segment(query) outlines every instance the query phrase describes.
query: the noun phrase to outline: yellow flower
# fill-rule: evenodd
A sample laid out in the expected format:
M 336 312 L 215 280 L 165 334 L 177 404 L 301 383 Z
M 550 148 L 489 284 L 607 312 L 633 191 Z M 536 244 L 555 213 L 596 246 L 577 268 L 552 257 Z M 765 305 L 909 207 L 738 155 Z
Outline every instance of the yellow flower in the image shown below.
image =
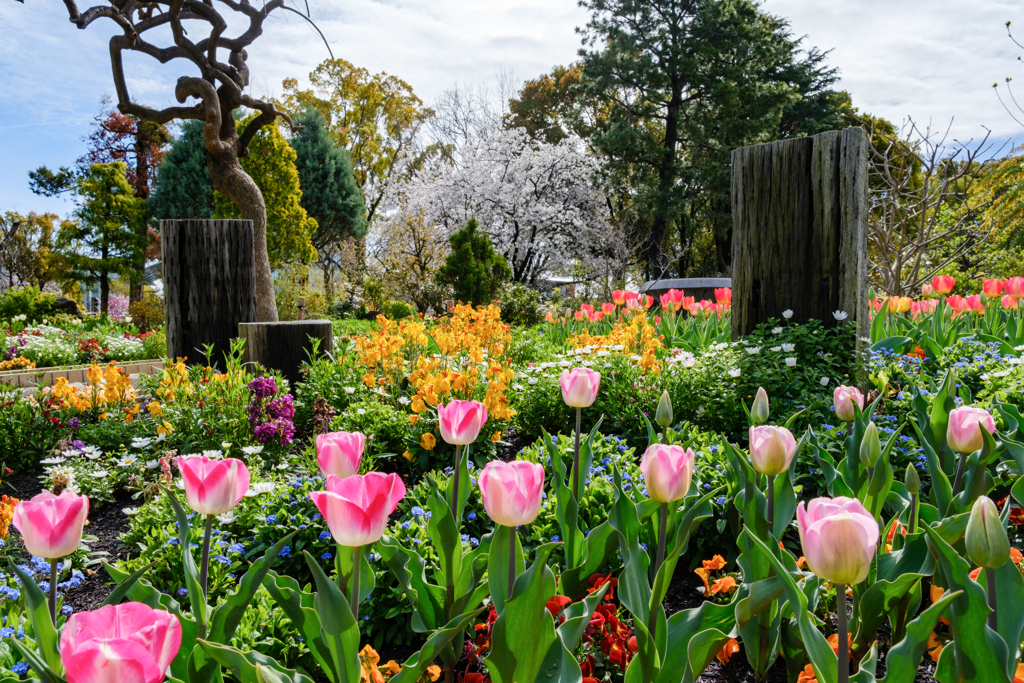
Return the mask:
M 491 441 L 493 442 L 497 442 L 501 440 L 501 433 L 502 432 L 498 431 L 491 435 Z
M 418 415 L 412 414 L 413 415 L 409 415 L 409 420 L 410 424 L 414 425 L 421 419 Z
M 411 452 L 407 450 L 406 451 L 402 453 L 402 457 L 409 461 L 413 460 L 413 456 Z
M 147 405 L 147 409 L 153 417 L 157 417 L 161 415 L 163 411 L 163 409 L 159 402 L 155 400 L 153 400 Z
M 434 449 L 436 445 L 436 439 L 431 432 L 425 432 L 421 437 L 420 442 L 420 446 L 425 450 L 429 451 Z

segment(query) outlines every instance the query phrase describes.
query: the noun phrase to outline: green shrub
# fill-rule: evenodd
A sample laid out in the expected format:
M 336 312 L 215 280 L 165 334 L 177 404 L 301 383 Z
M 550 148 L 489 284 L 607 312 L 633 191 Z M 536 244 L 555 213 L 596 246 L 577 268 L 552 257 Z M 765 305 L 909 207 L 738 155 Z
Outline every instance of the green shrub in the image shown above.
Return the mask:
M 529 327 L 538 324 L 542 318 L 540 295 L 537 291 L 520 283 L 514 283 L 505 287 L 500 294 L 502 320 L 511 325 Z
M 416 310 L 409 304 L 400 300 L 392 300 L 388 306 L 387 315 L 391 320 L 399 320 L 416 314 Z
M 37 322 L 54 314 L 55 295 L 47 293 L 41 293 L 37 287 L 31 286 L 11 287 L 0 296 L 0 320 L 10 320 L 16 316 L 25 315 L 27 323 Z
M 364 460 L 364 469 L 380 469 L 373 465 L 373 460 L 376 455 L 401 453 L 404 448 L 403 442 L 408 431 L 409 423 L 405 414 L 388 405 L 370 399 L 352 403 L 334 419 L 331 425 L 331 431 L 362 432 L 367 438 Z
M 452 250 L 446 258 L 445 263 L 435 274 L 435 279 L 439 284 L 452 286 L 455 300 L 476 305 L 487 305 L 497 296 L 502 284 L 509 279 L 511 272 L 505 259 L 501 254 L 495 251 L 489 238 L 483 233 L 478 231 L 478 225 L 475 219 L 471 219 L 464 228 L 455 232 L 450 239 Z

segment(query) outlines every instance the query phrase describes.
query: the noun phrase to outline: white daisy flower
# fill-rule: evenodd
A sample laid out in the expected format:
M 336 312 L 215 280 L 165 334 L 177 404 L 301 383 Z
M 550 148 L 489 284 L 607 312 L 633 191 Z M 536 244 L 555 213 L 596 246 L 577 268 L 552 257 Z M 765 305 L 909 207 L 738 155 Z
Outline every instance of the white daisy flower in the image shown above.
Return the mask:
M 65 462 L 66 460 L 64 457 L 57 456 L 48 458 L 38 461 L 43 465 L 58 465 Z
M 343 387 L 343 390 L 348 394 L 352 394 L 356 391 L 354 387 Z
M 762 347 L 758 346 L 756 347 L 748 347 L 745 349 L 749 355 L 755 355 L 757 354 L 761 351 Z
M 138 514 L 140 510 L 136 507 L 126 507 L 122 509 L 122 513 L 129 516 Z
M 361 408 L 359 409 L 357 409 L 356 412 L 359 415 L 364 415 L 366 412 L 366 410 Z
M 221 459 L 223 456 L 223 451 L 219 450 L 203 450 L 202 455 L 210 459 Z
M 795 349 L 795 344 L 782 344 L 782 351 L 789 353 L 793 352 Z
M 794 314 L 794 312 L 790 309 L 786 309 L 786 310 L 782 312 L 782 316 L 787 320 L 792 318 Z
M 232 443 L 228 442 L 223 442 L 222 441 L 221 446 L 224 450 L 229 450 L 232 445 Z
M 840 310 L 833 311 L 833 316 L 836 321 L 845 321 L 848 317 L 848 313 Z
M 228 512 L 216 516 L 216 519 L 222 524 L 229 524 L 236 521 L 232 510 Z
M 247 446 L 242 448 L 243 453 L 250 456 L 258 454 L 265 448 L 261 445 L 256 446 Z
M 772 330 L 773 335 L 774 334 L 780 334 L 782 333 L 782 329 L 781 327 L 777 327 Z
M 797 363 L 797 358 L 793 357 L 789 357 L 785 358 L 786 365 L 789 367 L 795 367 Z
M 741 372 L 742 371 L 738 368 L 733 368 L 729 369 L 728 373 L 732 378 L 736 378 L 740 376 Z
M 398 398 L 398 402 L 403 405 L 409 405 L 411 402 L 411 400 L 404 396 Z
M 249 490 L 245 493 L 245 497 L 253 497 L 272 492 L 277 486 L 272 482 L 260 482 L 252 485 Z

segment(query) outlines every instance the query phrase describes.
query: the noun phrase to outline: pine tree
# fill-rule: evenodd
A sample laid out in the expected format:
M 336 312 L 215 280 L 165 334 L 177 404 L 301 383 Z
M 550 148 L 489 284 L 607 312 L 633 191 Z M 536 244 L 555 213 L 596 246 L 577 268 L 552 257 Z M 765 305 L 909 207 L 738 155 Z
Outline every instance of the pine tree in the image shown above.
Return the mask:
M 478 305 L 485 305 L 491 302 L 504 282 L 508 281 L 511 275 L 511 271 L 504 257 L 495 251 L 489 237 L 478 230 L 476 218 L 471 218 L 464 228 L 453 233 L 450 239 L 452 250 L 435 276 L 437 282 L 452 286 L 456 301 Z
M 106 164 L 93 164 L 79 179 L 76 193 L 82 198 L 82 203 L 75 213 L 76 220 L 63 223 L 58 234 L 56 245 L 63 258 L 66 269 L 66 279 L 90 283 L 99 282 L 101 294 L 101 312 L 108 312 L 109 282 L 111 274 L 129 275 L 140 251 L 145 249 L 145 238 L 138 229 L 139 224 L 146 221 L 146 201 L 134 196 L 134 192 L 125 175 L 126 166 L 122 161 Z
M 300 203 L 310 217 L 315 219 L 318 227 L 312 238 L 323 274 L 325 291 L 328 301 L 333 300 L 333 275 L 339 266 L 337 255 L 340 245 L 347 239 L 361 239 L 367 232 L 366 209 L 362 192 L 356 181 L 349 153 L 335 142 L 328 129 L 326 120 L 322 113 L 310 107 L 296 122 L 305 127 L 289 141 L 296 154 L 295 166 L 298 172 L 302 195 Z
M 156 219 L 212 218 L 214 208 L 213 188 L 207 160 L 207 154 L 203 139 L 203 125 L 201 121 L 189 120 L 181 123 L 181 136 L 177 138 L 163 158 L 156 175 L 155 187 L 150 199 L 150 210 Z

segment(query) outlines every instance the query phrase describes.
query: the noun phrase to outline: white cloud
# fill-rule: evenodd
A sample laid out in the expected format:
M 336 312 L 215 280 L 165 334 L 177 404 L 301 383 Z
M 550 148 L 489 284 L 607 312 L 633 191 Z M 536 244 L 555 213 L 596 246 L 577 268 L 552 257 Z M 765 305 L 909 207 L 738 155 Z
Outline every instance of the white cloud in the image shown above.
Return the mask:
M 938 0 L 766 0 L 765 10 L 790 20 L 795 35 L 807 35 L 805 44 L 833 50 L 828 62 L 841 69 L 840 87 L 850 90 L 857 108 L 899 122 L 907 115 L 942 128 L 955 116 L 953 134 L 961 139 L 977 137 L 985 124 L 999 139 L 1024 139 L 1024 132 L 1000 106 L 990 85 L 1019 74 L 1018 50 L 1005 35 L 1005 20 L 1018 20 L 1024 33 L 1024 11 L 1009 2 Z M 385 71 L 408 82 L 426 103 L 454 84 L 493 82 L 496 72 L 509 69 L 521 80 L 574 60 L 581 41 L 574 28 L 586 24 L 587 12 L 571 0 L 347 0 L 342 4 L 314 0 L 310 5 L 335 54 L 373 72 Z M 83 137 L 102 97 L 113 93 L 106 46 L 114 27 L 101 20 L 82 32 L 69 23 L 62 4 L 39 0 L 18 3 L 0 1 L 0 23 L 4 28 L 0 49 L 0 80 L 4 85 L 0 117 L 0 209 L 68 211 L 68 203 L 36 197 L 27 190 L 27 170 L 42 165 L 68 165 L 84 151 Z M 328 52 L 318 36 L 298 16 L 286 14 L 270 22 L 250 53 L 253 92 L 258 95 L 280 94 L 282 78 L 297 77 L 302 83 Z M 159 107 L 173 103 L 174 80 L 192 68 L 181 60 L 162 66 L 145 56 L 130 56 L 125 62 L 134 98 Z

